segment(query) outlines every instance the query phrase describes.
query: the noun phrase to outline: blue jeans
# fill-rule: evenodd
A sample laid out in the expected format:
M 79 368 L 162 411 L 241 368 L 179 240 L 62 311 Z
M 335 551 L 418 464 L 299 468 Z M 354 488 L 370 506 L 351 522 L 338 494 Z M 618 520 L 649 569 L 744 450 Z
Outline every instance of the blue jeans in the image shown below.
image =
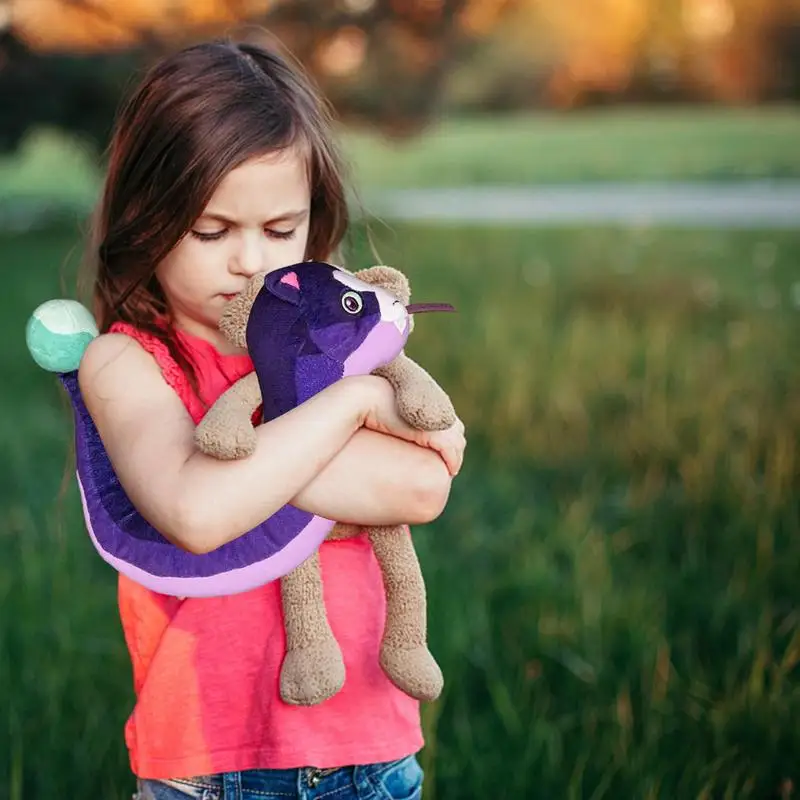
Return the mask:
M 380 800 L 419 800 L 422 796 L 423 770 L 413 755 L 398 761 L 326 770 L 307 768 L 284 770 L 252 770 L 168 781 L 140 780 L 134 800 Z

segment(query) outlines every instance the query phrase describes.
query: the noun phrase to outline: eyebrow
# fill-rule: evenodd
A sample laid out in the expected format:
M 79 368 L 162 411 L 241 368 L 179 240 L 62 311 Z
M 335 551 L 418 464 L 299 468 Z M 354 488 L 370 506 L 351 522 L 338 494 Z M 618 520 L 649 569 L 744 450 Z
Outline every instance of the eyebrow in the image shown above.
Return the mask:
M 266 221 L 264 225 L 285 222 L 291 222 L 298 223 L 308 216 L 308 209 L 293 211 L 288 211 Z M 201 215 L 200 219 L 212 219 L 219 222 L 232 225 L 237 224 L 236 220 L 234 220 L 222 214 L 213 212 L 206 212 Z

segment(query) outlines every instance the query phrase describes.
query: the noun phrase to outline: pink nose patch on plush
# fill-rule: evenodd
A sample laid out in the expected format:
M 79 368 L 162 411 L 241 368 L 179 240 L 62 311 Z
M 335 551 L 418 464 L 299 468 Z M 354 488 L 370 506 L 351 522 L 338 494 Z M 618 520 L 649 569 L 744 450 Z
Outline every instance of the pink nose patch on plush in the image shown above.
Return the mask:
M 299 284 L 297 276 L 295 272 L 291 272 L 286 274 L 281 278 L 280 283 L 289 285 L 299 290 Z

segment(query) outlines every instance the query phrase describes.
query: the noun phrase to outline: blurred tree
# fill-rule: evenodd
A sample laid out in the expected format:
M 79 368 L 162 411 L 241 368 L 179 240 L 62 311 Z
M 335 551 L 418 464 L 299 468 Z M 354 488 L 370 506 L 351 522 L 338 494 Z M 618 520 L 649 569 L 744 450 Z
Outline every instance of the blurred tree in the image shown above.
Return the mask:
M 397 137 L 418 132 L 440 109 L 448 74 L 454 69 L 467 50 L 471 39 L 476 35 L 471 27 L 470 13 L 482 0 L 347 0 L 340 2 L 313 0 L 295 0 L 277 4 L 265 15 L 264 22 L 312 71 L 343 118 L 368 122 Z M 494 3 L 498 18 L 515 0 L 501 0 Z
M 797 96 L 800 74 L 797 40 L 800 23 L 800 0 L 427 0 L 125 0 L 14 0 L 13 12 L 0 20 L 0 79 L 0 148 L 14 148 L 31 126 L 55 125 L 102 145 L 121 89 L 130 74 L 156 55 L 189 42 L 227 34 L 254 41 L 280 41 L 310 70 L 345 122 L 363 121 L 393 136 L 413 135 L 445 109 L 505 109 L 544 104 L 564 108 L 602 102 L 710 99 L 741 103 Z
M 11 26 L 4 35 L 4 56 L 0 61 L 0 147 L 15 147 L 29 127 L 50 123 L 100 144 L 106 136 L 124 77 L 159 54 L 192 41 L 230 34 L 250 41 L 281 41 L 312 73 L 345 121 L 362 120 L 394 136 L 410 135 L 422 129 L 440 109 L 449 73 L 468 52 L 472 40 L 487 33 L 518 0 L 287 0 L 271 3 L 266 0 L 138 0 L 116 5 L 99 0 L 17 0 Z M 40 92 L 48 98 L 30 102 Z
M 601 102 L 676 100 L 719 100 L 727 102 L 756 102 L 773 97 L 790 98 L 800 57 L 793 45 L 800 20 L 800 0 L 592 0 L 523 0 L 504 23 L 503 42 L 497 45 L 497 64 L 509 69 L 508 51 L 518 52 L 517 70 L 525 69 L 529 81 L 516 81 L 517 88 L 525 87 L 529 100 L 565 108 Z
M 768 46 L 775 56 L 776 73 L 770 99 L 789 99 L 800 103 L 800 14 L 797 19 L 788 22 L 780 21 L 771 25 L 768 30 Z
M 42 54 L 34 52 L 10 30 L 0 31 L 0 152 L 9 152 L 16 149 L 29 129 L 43 126 L 56 127 L 73 133 L 99 148 L 103 146 L 108 134 L 115 106 L 125 82 L 138 61 L 138 53 L 131 52 L 112 55 L 93 55 L 75 57 L 64 54 Z

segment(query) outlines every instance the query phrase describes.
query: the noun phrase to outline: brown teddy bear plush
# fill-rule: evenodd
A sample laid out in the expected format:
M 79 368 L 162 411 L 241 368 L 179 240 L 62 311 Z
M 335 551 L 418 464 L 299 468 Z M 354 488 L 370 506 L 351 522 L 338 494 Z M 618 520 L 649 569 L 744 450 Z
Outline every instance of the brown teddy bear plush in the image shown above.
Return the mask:
M 425 588 L 420 566 L 406 526 L 370 528 L 366 529 L 382 572 L 386 596 L 386 618 L 379 663 L 390 680 L 404 692 L 422 701 L 433 701 L 439 696 L 443 685 L 442 672 L 427 647 Z M 285 702 L 298 705 L 315 705 L 335 695 L 345 682 L 345 669 L 341 652 L 328 623 L 324 602 L 319 557 L 317 552 L 280 581 L 286 637 L 286 653 L 280 676 L 280 695 Z M 218 459 L 244 458 L 253 452 L 256 440 L 252 420 L 262 401 L 257 375 L 253 372 L 241 379 L 217 400 L 197 427 L 195 439 L 198 449 Z M 424 369 L 402 353 L 393 362 L 373 372 L 389 380 L 395 390 L 399 413 L 408 423 L 422 430 L 445 430 L 454 424 L 456 417 L 450 398 Z M 235 346 L 246 347 L 245 334 L 251 307 L 263 283 L 264 274 L 254 276 L 246 289 L 226 307 L 219 328 Z M 404 274 L 391 267 L 375 266 L 353 274 L 364 282 L 386 289 L 407 306 L 410 300 L 410 286 Z M 359 535 L 364 528 L 337 522 L 327 539 L 340 539 Z

